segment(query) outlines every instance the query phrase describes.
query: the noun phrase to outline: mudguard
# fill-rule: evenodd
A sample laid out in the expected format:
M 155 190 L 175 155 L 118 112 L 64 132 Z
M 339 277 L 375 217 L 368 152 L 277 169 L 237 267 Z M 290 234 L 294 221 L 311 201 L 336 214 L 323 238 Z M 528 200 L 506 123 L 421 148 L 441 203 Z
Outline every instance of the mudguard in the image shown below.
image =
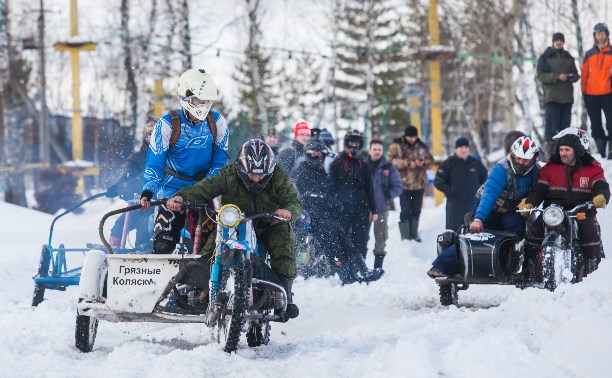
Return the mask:
M 542 246 L 553 246 L 560 247 L 564 246 L 566 242 L 564 237 L 560 233 L 555 231 L 551 231 L 546 235 L 545 236 L 542 243 Z
M 515 266 L 516 254 L 521 252 L 518 246 L 518 238 L 516 234 L 498 231 L 488 231 L 477 233 L 467 233 L 458 235 L 459 239 L 458 258 L 461 271 L 465 282 L 471 284 L 491 284 L 506 283 L 510 281 L 514 272 L 519 267 Z

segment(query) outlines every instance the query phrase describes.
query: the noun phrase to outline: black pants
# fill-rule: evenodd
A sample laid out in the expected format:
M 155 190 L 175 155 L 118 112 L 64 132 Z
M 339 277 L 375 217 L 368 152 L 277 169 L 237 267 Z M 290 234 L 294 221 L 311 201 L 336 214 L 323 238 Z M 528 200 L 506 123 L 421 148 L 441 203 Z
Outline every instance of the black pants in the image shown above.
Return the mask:
M 595 139 L 601 139 L 612 138 L 612 94 L 608 94 L 604 95 L 594 96 L 588 95 L 584 95 L 584 99 L 588 115 L 591 122 L 592 137 Z M 602 117 L 601 113 L 603 109 L 606 119 L 607 137 L 602 125 Z
M 343 261 L 353 256 L 360 255 L 365 258 L 367 251 L 367 243 L 369 239 L 369 210 L 366 208 L 356 208 L 358 209 L 345 208 L 341 215 L 339 223 L 340 227 L 340 233 L 337 237 L 339 238 L 337 244 L 345 246 L 341 254 L 341 260 Z M 352 248 L 349 246 L 352 242 Z
M 158 208 L 158 213 L 155 219 L 154 234 L 154 246 L 153 253 L 158 254 L 168 254 L 173 252 L 176 245 L 179 242 L 181 231 L 185 225 L 186 216 L 186 212 L 183 213 L 170 211 L 165 205 L 160 205 Z
M 401 193 L 400 198 L 400 205 L 401 209 L 400 216 L 400 221 L 406 221 L 412 218 L 418 218 L 420 215 L 423 201 L 424 189 L 418 190 L 405 190 Z
M 571 123 L 571 115 L 572 103 L 563 104 L 556 102 L 548 102 L 545 106 L 545 141 L 549 142 L 552 141 L 552 137 L 562 130 L 569 127 Z
M 596 219 L 592 216 L 587 216 L 586 219 L 577 221 L 578 227 L 578 237 L 580 241 L 580 245 L 585 258 L 595 258 L 599 260 L 601 257 L 601 240 L 599 232 L 599 225 Z M 530 225 L 527 233 L 526 242 L 527 246 L 540 246 L 544 236 L 544 229 L 543 218 L 540 216 Z

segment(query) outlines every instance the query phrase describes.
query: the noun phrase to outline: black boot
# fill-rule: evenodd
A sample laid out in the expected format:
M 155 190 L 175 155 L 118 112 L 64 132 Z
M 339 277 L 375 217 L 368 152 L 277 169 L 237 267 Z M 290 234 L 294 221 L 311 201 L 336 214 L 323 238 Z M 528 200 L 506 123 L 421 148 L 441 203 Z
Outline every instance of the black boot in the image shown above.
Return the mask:
M 360 283 L 365 282 L 367 283 L 378 280 L 384 273 L 384 270 L 381 268 L 374 269 L 372 270 L 368 269 L 364 259 L 359 254 L 352 259 L 353 263 L 353 271 L 355 280 Z
M 417 242 L 421 242 L 421 240 L 418 234 L 419 217 L 412 217 L 410 220 L 410 231 L 412 238 L 412 240 L 414 240 Z
M 344 285 L 351 284 L 355 282 L 355 279 L 352 270 L 352 264 L 350 260 L 346 260 L 341 262 L 339 266 L 336 266 L 336 272 L 338 275 L 341 281 L 342 285 Z
M 602 138 L 596 138 L 595 141 L 598 152 L 601 156 L 602 158 L 606 157 L 606 150 L 607 140 Z
M 382 269 L 383 262 L 385 257 L 385 255 L 381 254 L 375 254 L 374 268 L 376 269 L 378 268 Z
M 408 240 L 412 239 L 409 220 L 405 220 L 407 221 L 400 221 L 399 224 L 400 235 L 402 240 Z
M 299 308 L 293 303 L 292 298 L 292 288 L 293 280 L 285 277 L 281 275 L 278 276 L 280 280 L 284 289 L 285 289 L 287 296 L 287 306 L 286 311 L 282 314 L 277 314 L 281 316 L 283 322 L 296 318 L 299 314 Z

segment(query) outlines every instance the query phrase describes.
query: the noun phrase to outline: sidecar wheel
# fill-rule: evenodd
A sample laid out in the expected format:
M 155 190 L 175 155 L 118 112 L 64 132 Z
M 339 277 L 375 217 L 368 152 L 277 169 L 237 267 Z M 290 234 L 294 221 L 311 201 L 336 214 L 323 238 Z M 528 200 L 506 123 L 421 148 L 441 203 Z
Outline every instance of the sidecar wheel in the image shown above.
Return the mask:
M 37 277 L 46 277 L 48 276 L 51 258 L 47 245 L 44 245 L 41 252 L 38 271 L 37 272 Z M 33 293 L 32 306 L 35 307 L 39 304 L 44 300 L 45 286 L 41 284 L 35 284 Z
M 98 318 L 82 315 L 77 315 L 76 321 L 75 334 L 75 346 L 81 351 L 87 353 L 92 351 L 94 346 L 98 325 Z
M 247 305 L 247 293 L 246 276 L 244 268 L 237 268 L 233 270 L 234 280 L 234 291 L 231 306 L 231 320 L 226 335 L 226 344 L 224 348 L 225 352 L 230 353 L 236 351 L 237 347 L 245 320 L 244 318 Z
M 439 292 L 440 294 L 440 304 L 444 306 L 455 305 L 455 307 L 458 303 L 458 295 L 457 284 L 440 284 Z

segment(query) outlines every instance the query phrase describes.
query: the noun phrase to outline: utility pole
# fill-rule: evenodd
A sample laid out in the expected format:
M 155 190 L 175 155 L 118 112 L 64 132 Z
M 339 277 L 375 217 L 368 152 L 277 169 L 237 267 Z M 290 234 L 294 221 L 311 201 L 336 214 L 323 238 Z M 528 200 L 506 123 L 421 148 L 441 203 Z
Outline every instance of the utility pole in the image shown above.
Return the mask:
M 44 7 L 44 0 L 40 0 L 40 5 L 38 22 L 39 40 L 38 46 L 39 50 L 39 66 L 40 100 L 41 108 L 39 114 L 39 156 L 40 162 L 48 165 L 50 163 L 49 144 L 50 135 L 47 125 L 47 117 L 46 86 L 45 63 L 45 45 L 44 40 L 45 30 Z
M 77 41 L 78 31 L 78 17 L 77 0 L 70 0 L 71 10 L 71 36 L 74 41 L 60 42 L 54 44 L 54 48 L 58 51 L 63 52 L 70 52 L 71 56 L 72 76 L 73 117 L 72 118 L 72 156 L 73 160 L 83 160 L 83 141 L 82 136 L 83 132 L 82 119 L 82 114 L 80 102 L 80 66 L 79 51 L 93 51 L 96 47 L 95 43 L 87 42 Z
M 70 52 L 71 56 L 72 76 L 72 90 L 73 104 L 72 127 L 72 157 L 73 161 L 82 160 L 84 156 L 83 153 L 83 129 L 82 114 L 80 102 L 80 68 L 79 51 L 93 51 L 96 47 L 95 43 L 89 42 L 85 42 L 78 40 L 78 15 L 77 0 L 70 0 L 71 40 L 54 44 L 55 51 Z M 78 179 L 77 193 L 82 194 L 84 191 L 84 184 L 82 176 Z

